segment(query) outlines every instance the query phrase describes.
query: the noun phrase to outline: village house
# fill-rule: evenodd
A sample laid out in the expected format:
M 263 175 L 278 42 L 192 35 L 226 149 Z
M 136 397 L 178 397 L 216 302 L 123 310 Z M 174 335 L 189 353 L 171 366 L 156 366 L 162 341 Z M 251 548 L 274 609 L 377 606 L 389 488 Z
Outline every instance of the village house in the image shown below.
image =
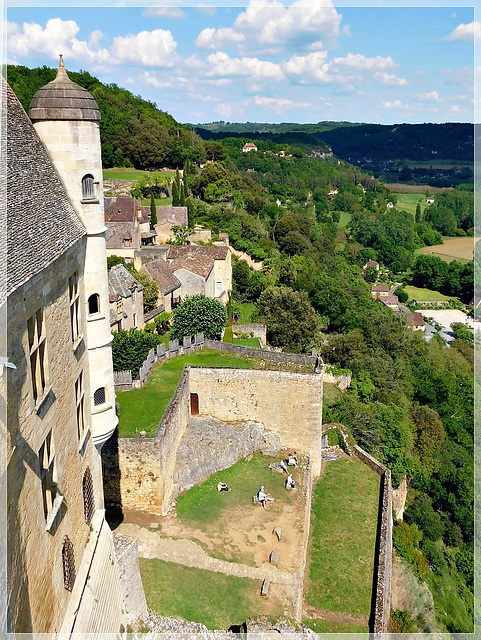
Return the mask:
M 173 206 L 156 206 L 157 218 L 157 223 L 155 226 L 155 230 L 157 238 L 157 243 L 163 244 L 176 238 L 171 230 L 173 226 L 188 226 L 188 212 L 187 207 Z M 147 206 L 142 209 L 149 209 L 149 216 L 150 214 L 150 210 Z
M 150 229 L 150 209 L 142 207 L 139 200 L 131 196 L 119 195 L 121 196 L 104 196 L 104 202 L 107 250 L 107 256 L 116 255 L 123 257 L 127 263 L 134 263 L 134 252 L 144 246 L 155 244 L 156 232 Z
M 406 321 L 407 326 L 414 331 L 425 331 L 426 327 L 424 319 L 420 312 L 410 312 L 408 313 L 404 313 L 402 317 L 404 317 Z
M 393 295 L 383 295 L 379 297 L 379 298 L 381 302 L 390 308 L 395 309 L 399 308 L 399 301 L 397 296 Z
M 247 153 L 252 151 L 256 151 L 258 150 L 257 146 L 253 143 L 251 142 L 247 142 L 249 143 L 245 143 L 242 149 L 242 150 L 243 153 Z
M 157 284 L 159 289 L 159 305 L 163 310 L 169 313 L 181 302 L 181 283 L 177 277 L 173 274 L 171 267 L 167 262 L 162 259 L 158 259 L 153 261 L 146 263 L 144 267 L 149 274 Z M 160 313 L 162 310 L 158 310 Z
M 388 295 L 390 289 L 388 285 L 371 285 L 371 297 L 374 299 L 379 299 Z
M 172 272 L 181 283 L 181 296 L 183 300 L 187 296 L 202 293 L 207 297 L 219 300 L 223 304 L 227 304 L 232 288 L 232 272 L 231 253 L 227 245 L 215 246 L 205 246 L 195 245 L 177 246 L 171 245 L 166 255 L 166 260 Z
M 104 219 L 98 106 L 91 95 L 68 78 L 61 58 L 57 77 L 34 95 L 28 117 L 15 95 L 2 79 L 2 93 L 6 96 L 7 144 L 8 248 L 7 317 L 8 355 L 15 368 L 3 369 L 8 378 L 7 451 L 7 626 L 8 633 L 83 635 L 91 633 L 112 633 L 124 639 L 128 621 L 112 533 L 104 518 L 101 448 L 117 426 L 112 361 Z
M 113 266 L 108 273 L 109 293 L 110 317 L 110 324 L 111 330 L 116 331 L 133 328 L 141 329 L 144 327 L 143 306 L 143 287 L 129 272 L 123 265 L 119 264 Z

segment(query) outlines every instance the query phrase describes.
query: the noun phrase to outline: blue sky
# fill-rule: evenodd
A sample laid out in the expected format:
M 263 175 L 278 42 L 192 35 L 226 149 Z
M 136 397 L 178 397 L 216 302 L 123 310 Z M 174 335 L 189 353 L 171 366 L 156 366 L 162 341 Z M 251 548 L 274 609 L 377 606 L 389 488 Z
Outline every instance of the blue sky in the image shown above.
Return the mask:
M 240 122 L 316 122 L 324 120 L 341 120 L 390 124 L 402 122 L 473 122 L 475 105 L 474 84 L 480 73 L 475 64 L 474 45 L 481 41 L 481 24 L 475 20 L 474 7 L 463 7 L 461 2 L 405 2 L 401 8 L 388 1 L 371 6 L 366 2 L 251 0 L 236 3 L 206 1 L 197 4 L 172 0 L 165 2 L 123 2 L 101 7 L 61 3 L 57 6 L 42 7 L 56 2 L 7 2 L 6 27 L 7 63 L 29 66 L 56 66 L 61 52 L 68 70 L 87 70 L 105 83 L 115 83 L 156 104 L 182 122 L 200 123 L 221 120 Z

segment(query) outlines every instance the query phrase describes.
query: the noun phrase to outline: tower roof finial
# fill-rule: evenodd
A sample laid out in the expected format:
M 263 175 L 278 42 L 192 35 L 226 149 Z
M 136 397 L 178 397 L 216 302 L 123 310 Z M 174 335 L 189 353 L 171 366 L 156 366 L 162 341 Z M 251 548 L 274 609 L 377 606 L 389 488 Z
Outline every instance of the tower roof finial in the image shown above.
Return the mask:
M 64 68 L 63 55 L 64 54 L 59 54 L 59 68 Z

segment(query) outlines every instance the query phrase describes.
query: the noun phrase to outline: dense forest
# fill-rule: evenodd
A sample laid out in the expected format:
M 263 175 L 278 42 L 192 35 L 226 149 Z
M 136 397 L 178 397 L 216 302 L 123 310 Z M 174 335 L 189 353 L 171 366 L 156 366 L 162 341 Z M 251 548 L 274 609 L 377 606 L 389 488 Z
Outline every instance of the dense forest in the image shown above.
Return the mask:
M 364 264 L 371 259 L 381 263 L 379 281 L 430 286 L 469 304 L 473 294 L 474 262 L 445 264 L 439 257 L 415 255 L 418 248 L 439 243 L 444 235 L 469 236 L 474 235 L 474 185 L 467 183 L 441 193 L 434 204 L 413 216 L 397 205 L 396 194 L 381 180 L 338 157 L 332 140 L 333 155 L 323 139 L 314 149 L 306 147 L 305 140 L 282 130 L 283 140 L 268 132 L 254 136 L 223 134 L 222 139 L 204 139 L 151 104 L 116 86 L 105 86 L 84 71 L 70 76 L 94 95 L 103 116 L 100 125 L 105 166 L 183 167 L 181 190 L 189 213 L 189 226 L 200 224 L 211 229 L 214 237 L 226 231 L 234 247 L 263 262 L 261 271 L 254 271 L 242 259 L 233 262 L 233 294 L 230 306 L 234 313 L 247 303 L 254 306 L 253 319 L 266 323 L 268 343 L 285 351 L 304 352 L 314 348 L 328 364 L 352 372 L 351 388 L 326 398 L 323 420 L 344 423 L 357 443 L 391 468 L 395 487 L 407 476 L 409 491 L 404 520 L 394 525 L 394 548 L 410 565 L 414 574 L 430 587 L 437 613 L 437 629 L 430 628 L 423 616 L 403 615 L 403 631 L 473 632 L 474 592 L 474 481 L 474 339 L 471 332 L 458 331 L 450 348 L 437 334 L 428 344 L 421 333 L 409 329 L 404 318 L 371 297 Z M 35 91 L 55 76 L 54 70 L 8 67 L 8 79 L 26 109 Z M 302 135 L 325 136 L 345 132 L 361 147 L 361 125 Z M 446 127 L 446 139 L 468 149 L 461 126 Z M 241 153 L 245 141 L 255 141 L 259 151 Z M 396 150 L 408 158 L 409 143 Z M 409 140 L 403 128 L 397 140 Z

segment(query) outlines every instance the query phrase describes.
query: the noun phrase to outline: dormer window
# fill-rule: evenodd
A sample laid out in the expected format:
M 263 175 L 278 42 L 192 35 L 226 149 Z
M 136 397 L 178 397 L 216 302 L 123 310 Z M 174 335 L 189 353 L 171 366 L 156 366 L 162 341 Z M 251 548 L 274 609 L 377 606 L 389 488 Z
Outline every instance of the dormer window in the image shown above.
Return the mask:
M 94 177 L 90 174 L 86 174 L 82 179 L 82 200 L 95 200 L 96 198 L 94 190 Z

